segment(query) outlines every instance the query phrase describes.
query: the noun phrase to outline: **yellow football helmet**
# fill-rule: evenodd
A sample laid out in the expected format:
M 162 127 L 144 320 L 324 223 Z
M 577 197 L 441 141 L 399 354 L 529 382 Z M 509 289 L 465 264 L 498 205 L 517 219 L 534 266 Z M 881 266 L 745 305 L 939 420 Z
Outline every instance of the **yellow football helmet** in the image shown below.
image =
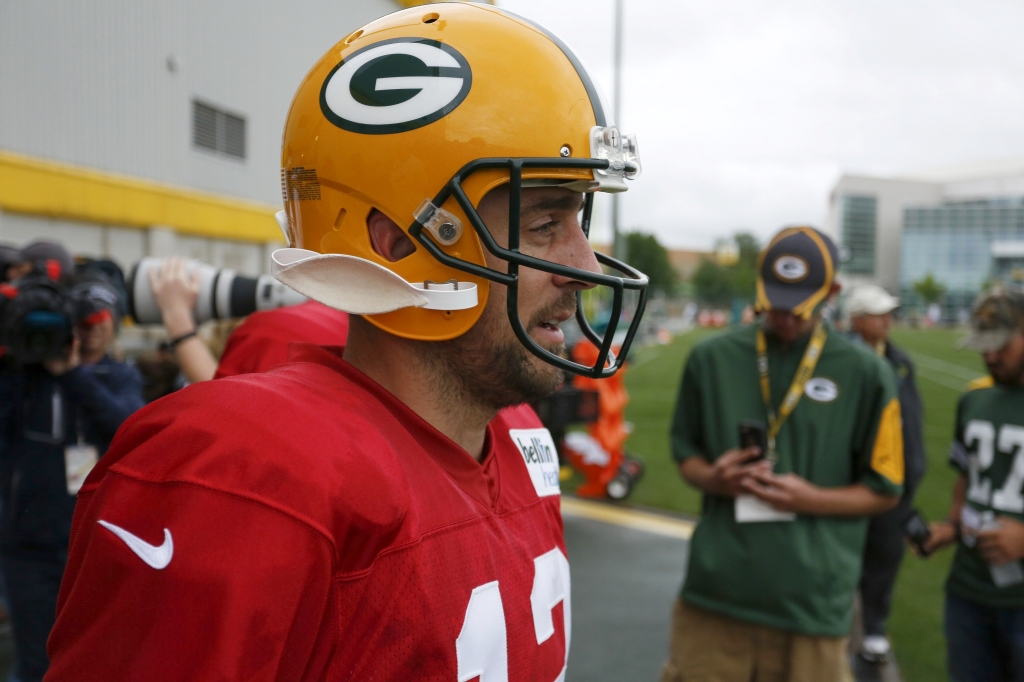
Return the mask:
M 519 201 L 523 186 L 551 184 L 585 192 L 583 227 L 588 231 L 594 191 L 625 192 L 625 181 L 641 173 L 636 141 L 608 124 L 597 90 L 575 55 L 555 37 L 530 22 L 488 5 L 445 3 L 400 10 L 356 30 L 331 49 L 313 68 L 298 89 L 286 122 L 282 153 L 282 185 L 285 209 L 278 217 L 290 247 L 275 253 L 275 274 L 280 280 L 317 301 L 365 317 L 387 333 L 419 340 L 446 340 L 462 335 L 479 320 L 492 281 L 508 285 L 510 324 L 532 353 L 571 372 L 607 377 L 621 366 L 643 312 L 648 277 L 624 264 L 598 253 L 599 262 L 625 276 L 591 273 L 518 253 Z M 554 355 L 531 340 L 516 314 L 517 274 L 520 265 L 612 288 L 612 321 L 602 338 L 589 327 L 578 305 L 577 317 L 584 332 L 602 351 L 595 366 L 585 366 Z M 414 253 L 391 263 L 372 248 L 366 220 L 375 208 L 406 230 L 417 248 Z M 487 192 L 506 183 L 511 187 L 509 249 L 498 246 L 475 210 Z M 626 290 L 637 290 L 639 303 L 618 358 L 610 350 Z M 505 272 L 487 268 L 483 248 L 509 264 Z

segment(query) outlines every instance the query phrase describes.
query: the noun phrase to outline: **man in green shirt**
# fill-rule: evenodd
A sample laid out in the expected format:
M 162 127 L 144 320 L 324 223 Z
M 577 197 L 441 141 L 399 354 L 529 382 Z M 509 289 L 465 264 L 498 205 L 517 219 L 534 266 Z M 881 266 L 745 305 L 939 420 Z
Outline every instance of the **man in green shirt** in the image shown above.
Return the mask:
M 946 521 L 930 524 L 931 537 L 925 547 L 928 553 L 957 541 L 957 550 L 946 585 L 945 628 L 947 643 L 947 664 L 952 682 L 1024 682 L 1024 516 L 1024 304 L 1024 293 L 998 290 L 983 296 L 976 304 L 971 317 L 972 332 L 963 345 L 981 352 L 990 376 L 971 383 L 959 402 L 950 462 L 960 473 L 953 487 L 953 501 Z
M 839 290 L 834 281 L 837 249 L 828 237 L 811 227 L 784 228 L 762 252 L 758 266 L 757 309 L 765 313 L 759 322 L 706 340 L 695 346 L 685 368 L 672 427 L 672 450 L 684 479 L 704 492 L 702 515 L 691 542 L 686 578 L 674 614 L 670 658 L 663 667 L 662 682 L 839 681 L 851 677 L 845 649 L 869 516 L 886 511 L 898 502 L 904 475 L 899 403 L 892 371 L 875 354 L 839 334 L 822 320 L 822 307 Z M 739 448 L 738 426 L 749 420 L 764 423 L 767 453 L 756 446 Z

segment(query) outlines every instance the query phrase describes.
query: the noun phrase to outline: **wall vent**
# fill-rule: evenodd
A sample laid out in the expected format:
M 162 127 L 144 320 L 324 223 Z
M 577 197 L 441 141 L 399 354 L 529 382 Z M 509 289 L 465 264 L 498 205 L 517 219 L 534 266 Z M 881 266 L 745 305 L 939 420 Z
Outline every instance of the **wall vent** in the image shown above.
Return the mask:
M 194 147 L 237 159 L 246 159 L 246 119 L 203 102 L 192 100 L 192 143 Z

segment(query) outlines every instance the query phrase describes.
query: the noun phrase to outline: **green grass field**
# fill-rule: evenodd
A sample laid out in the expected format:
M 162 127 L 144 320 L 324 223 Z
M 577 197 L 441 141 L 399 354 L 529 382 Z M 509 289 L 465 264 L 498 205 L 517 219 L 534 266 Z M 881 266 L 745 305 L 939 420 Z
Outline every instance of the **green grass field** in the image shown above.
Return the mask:
M 636 426 L 627 444 L 628 451 L 641 455 L 647 464 L 647 473 L 629 499 L 629 503 L 697 515 L 700 509 L 700 494 L 682 482 L 669 455 L 668 430 L 683 365 L 693 344 L 714 332 L 699 330 L 675 338 L 671 344 L 644 348 L 634 354 L 625 380 L 631 399 L 626 418 Z M 945 518 L 954 475 L 946 460 L 954 422 L 956 402 L 967 381 L 985 373 L 979 354 L 955 349 L 962 332 L 897 329 L 892 335 L 893 342 L 909 351 L 917 364 L 919 389 L 925 404 L 925 434 L 929 471 L 916 496 L 916 504 L 928 519 Z M 905 682 L 935 682 L 946 680 L 944 639 L 942 635 L 943 585 L 953 553 L 949 549 L 931 560 L 921 560 L 907 552 L 897 584 L 889 630 Z

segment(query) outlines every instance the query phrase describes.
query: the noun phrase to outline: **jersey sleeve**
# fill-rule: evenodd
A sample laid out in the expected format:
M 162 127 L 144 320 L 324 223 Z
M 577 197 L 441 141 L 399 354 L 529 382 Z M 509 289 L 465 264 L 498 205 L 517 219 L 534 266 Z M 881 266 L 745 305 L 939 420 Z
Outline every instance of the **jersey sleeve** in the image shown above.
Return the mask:
M 877 493 L 895 496 L 902 494 L 905 474 L 905 466 L 901 408 L 898 400 L 894 374 L 883 360 L 872 357 L 872 371 L 867 372 L 862 405 L 867 405 L 866 436 L 859 447 L 858 460 L 859 476 L 858 481 Z
M 56 623 L 47 645 L 51 663 L 48 682 L 130 679 L 189 680 L 323 680 L 337 628 L 332 608 L 332 545 L 325 535 L 300 519 L 256 501 L 191 484 L 143 481 L 111 471 L 78 504 L 67 569 L 61 588 Z
M 703 417 L 702 394 L 700 386 L 700 349 L 695 349 L 688 359 L 684 370 L 675 408 L 670 435 L 673 460 L 680 463 L 693 456 L 709 456 L 705 451 L 705 440 L 703 430 Z

